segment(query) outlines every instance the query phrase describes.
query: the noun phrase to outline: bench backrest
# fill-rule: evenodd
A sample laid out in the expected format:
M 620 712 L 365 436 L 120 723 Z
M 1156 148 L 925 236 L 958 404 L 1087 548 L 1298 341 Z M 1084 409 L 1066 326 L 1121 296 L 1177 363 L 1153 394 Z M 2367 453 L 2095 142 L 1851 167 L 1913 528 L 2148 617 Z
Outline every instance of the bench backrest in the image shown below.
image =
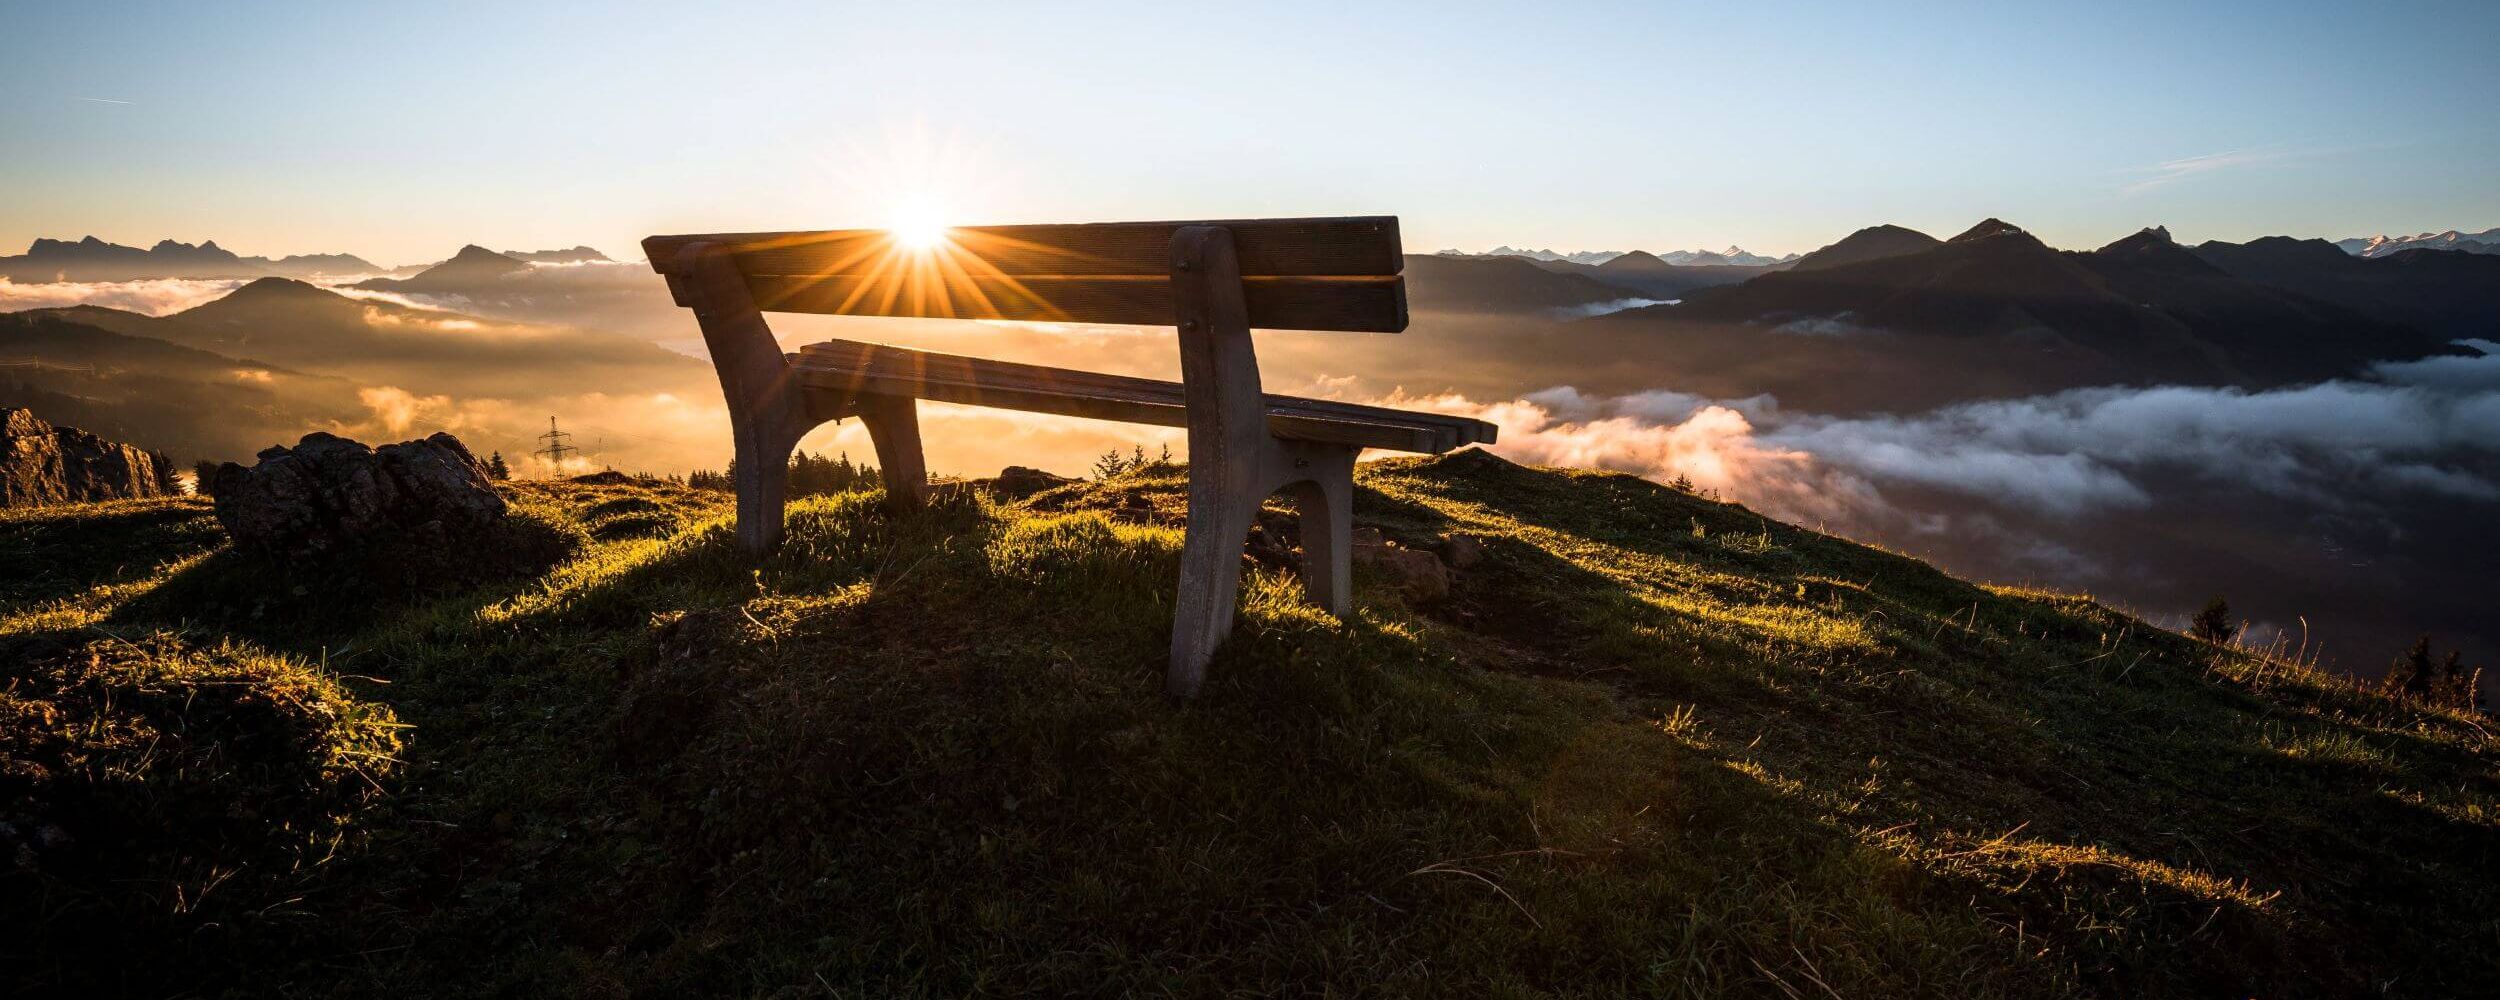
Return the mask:
M 765 311 L 871 316 L 1168 325 L 1175 323 L 1173 236 L 1180 227 L 1206 225 L 1229 228 L 1240 267 L 1249 327 L 1269 329 L 1399 332 L 1407 325 L 1400 240 L 1395 217 L 965 227 L 948 230 L 944 241 L 927 248 L 912 247 L 886 229 L 656 236 L 644 240 L 645 254 L 685 305 L 685 277 L 671 272 L 683 248 L 700 242 L 727 248 L 757 307 Z

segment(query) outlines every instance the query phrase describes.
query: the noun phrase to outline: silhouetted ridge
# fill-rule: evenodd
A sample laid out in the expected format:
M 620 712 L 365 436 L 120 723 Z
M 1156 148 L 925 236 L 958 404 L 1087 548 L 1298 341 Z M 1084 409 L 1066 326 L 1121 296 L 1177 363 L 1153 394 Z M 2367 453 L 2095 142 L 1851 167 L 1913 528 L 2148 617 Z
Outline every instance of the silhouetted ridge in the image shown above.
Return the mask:
M 316 301 L 345 300 L 342 296 L 301 280 L 282 277 L 267 277 L 251 281 L 215 301 L 254 302 Z
M 2106 245 L 2092 252 L 2097 257 L 2124 262 L 2131 266 L 2179 273 L 2220 274 L 2220 270 L 2176 243 L 2166 227 L 2150 227 Z
M 513 258 L 478 245 L 464 245 L 446 264 L 467 264 L 472 265 L 506 263 L 518 263 Z
M 1790 271 L 1810 271 L 1838 267 L 1929 250 L 1943 244 L 1932 236 L 1902 227 L 1888 224 L 1861 229 L 1835 243 L 1797 258 Z
M 2408 251 L 2375 258 L 2357 257 L 2324 240 L 2266 236 L 2243 244 L 2209 241 L 2191 251 L 2199 258 L 2242 280 L 2258 283 L 2307 298 L 2333 303 L 2379 319 L 2401 322 L 2445 340 L 2464 337 L 2488 337 L 2500 323 L 2500 256 L 2431 250 Z
M 1657 270 L 1673 267 L 1655 254 L 1634 249 L 1596 266 L 1599 271 L 1616 272 L 1638 270 Z
M 476 291 L 478 286 L 532 270 L 533 264 L 472 244 L 464 246 L 451 258 L 404 280 L 381 278 L 358 283 L 350 287 L 371 290 L 418 292 L 438 291 L 467 293 Z
M 2271 266 L 2293 265 L 2326 268 L 2344 268 L 2353 258 L 2328 241 L 2321 239 L 2302 239 L 2285 236 L 2267 236 L 2240 245 L 2211 240 L 2196 247 L 2198 255 L 2229 270 L 2238 270 L 2214 257 L 2223 255 Z
M 1513 313 L 1565 310 L 1620 300 L 1631 294 L 1618 286 L 1605 283 L 1592 276 L 1594 269 L 1565 263 L 1572 271 L 1552 270 L 1531 259 L 1511 256 L 1466 256 L 1408 255 L 1405 271 L 1410 308 L 1417 311 Z

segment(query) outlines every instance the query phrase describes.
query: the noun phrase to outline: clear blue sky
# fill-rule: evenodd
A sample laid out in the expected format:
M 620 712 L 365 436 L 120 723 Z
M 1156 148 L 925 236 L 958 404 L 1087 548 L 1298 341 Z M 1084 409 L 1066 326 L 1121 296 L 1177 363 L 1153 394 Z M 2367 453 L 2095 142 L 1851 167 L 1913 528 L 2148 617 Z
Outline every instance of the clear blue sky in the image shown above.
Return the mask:
M 1572 248 L 1743 246 L 1772 251 L 1808 250 L 1859 226 L 1892 221 L 1946 235 L 1991 214 L 2065 246 L 2092 245 L 2159 222 L 2186 240 L 2500 226 L 2500 3 L 1718 3 L 981 5 L 651 5 L 8 3 L 0 10 L 0 242 L 11 253 L 35 236 L 216 240 L 247 253 L 355 251 L 387 264 L 437 259 L 466 241 L 524 250 L 585 242 L 624 255 L 647 233 L 885 224 L 902 201 L 935 201 L 955 223 L 1394 212 L 1412 250 L 1516 244 Z

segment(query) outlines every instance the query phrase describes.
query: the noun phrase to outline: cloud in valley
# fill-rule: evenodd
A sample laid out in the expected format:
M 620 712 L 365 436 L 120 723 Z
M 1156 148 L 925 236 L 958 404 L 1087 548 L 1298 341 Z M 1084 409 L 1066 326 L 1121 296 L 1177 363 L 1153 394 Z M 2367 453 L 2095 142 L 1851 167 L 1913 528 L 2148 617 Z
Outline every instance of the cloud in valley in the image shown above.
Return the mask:
M 226 295 L 245 282 L 231 279 L 158 279 L 118 282 L 60 282 L 16 283 L 0 276 L 0 312 L 85 305 L 99 306 L 156 316 L 182 311 Z
M 1624 298 L 1553 309 L 1548 312 L 1554 318 L 1567 320 L 1589 318 L 1639 308 L 1677 303 L 1681 300 L 1629 297 Z
M 2425 490 L 2471 500 L 2500 500 L 2500 487 L 2487 467 L 2500 448 L 2500 355 L 2381 365 L 2382 382 L 2337 381 L 2266 391 L 2181 386 L 2081 389 L 2049 396 L 1964 404 L 1915 415 L 1847 417 L 1784 413 L 1767 397 L 1721 402 L 1669 390 L 1597 398 L 1564 386 L 1498 402 L 1392 393 L 1377 402 L 1472 415 L 1503 426 L 1496 452 L 1526 463 L 1617 469 L 1664 481 L 1682 475 L 1753 503 L 1807 518 L 1830 513 L 1821 497 L 1836 486 L 1864 501 L 1886 486 L 1916 485 L 2063 515 L 2145 506 L 2163 478 L 2180 477 L 2229 483 L 2333 506 L 2387 490 Z

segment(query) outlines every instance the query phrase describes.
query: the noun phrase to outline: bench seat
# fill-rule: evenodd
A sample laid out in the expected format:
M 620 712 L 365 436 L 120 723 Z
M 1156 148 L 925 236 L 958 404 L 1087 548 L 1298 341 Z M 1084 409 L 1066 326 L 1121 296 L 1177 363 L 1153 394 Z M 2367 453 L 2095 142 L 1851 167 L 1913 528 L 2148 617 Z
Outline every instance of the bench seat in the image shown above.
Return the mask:
M 855 395 L 868 394 L 1165 426 L 1188 426 L 1184 387 L 1179 382 L 1097 373 L 838 340 L 805 346 L 792 360 L 794 377 L 833 412 Z M 1496 427 L 1470 418 L 1263 393 L 1268 431 L 1277 438 L 1431 454 L 1495 440 Z

